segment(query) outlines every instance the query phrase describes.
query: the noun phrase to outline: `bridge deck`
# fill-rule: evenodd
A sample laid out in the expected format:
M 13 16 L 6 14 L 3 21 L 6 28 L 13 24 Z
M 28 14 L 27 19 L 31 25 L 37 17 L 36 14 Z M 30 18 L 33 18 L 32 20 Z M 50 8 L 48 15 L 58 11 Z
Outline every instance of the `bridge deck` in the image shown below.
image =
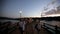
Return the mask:
M 39 34 L 49 34 L 49 32 L 43 28 L 40 28 Z M 18 28 L 18 26 L 16 30 L 11 33 L 13 34 L 21 34 L 20 30 Z M 34 29 L 34 34 L 38 34 L 39 33 L 35 30 Z M 26 34 L 26 32 L 25 32 L 22 34 Z
M 39 29 L 41 30 L 40 33 L 41 34 L 50 34 L 48 31 L 43 28 Z

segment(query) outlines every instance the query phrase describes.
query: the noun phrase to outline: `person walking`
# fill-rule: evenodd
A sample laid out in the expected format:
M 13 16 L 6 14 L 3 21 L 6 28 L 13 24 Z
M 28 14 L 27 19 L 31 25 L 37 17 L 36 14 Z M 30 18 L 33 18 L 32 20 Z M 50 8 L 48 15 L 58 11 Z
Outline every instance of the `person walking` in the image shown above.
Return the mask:
M 32 25 L 33 21 L 32 23 L 32 18 L 30 18 L 29 17 L 28 22 L 26 25 L 26 34 L 33 34 L 34 33 L 33 30 L 33 23 Z
M 19 25 L 19 27 L 21 34 L 23 34 L 23 33 L 25 29 L 25 24 L 26 24 L 24 20 L 22 19 L 21 18 Z
M 39 34 L 40 30 L 40 24 L 39 20 L 36 20 L 35 29 L 37 30 L 37 34 Z

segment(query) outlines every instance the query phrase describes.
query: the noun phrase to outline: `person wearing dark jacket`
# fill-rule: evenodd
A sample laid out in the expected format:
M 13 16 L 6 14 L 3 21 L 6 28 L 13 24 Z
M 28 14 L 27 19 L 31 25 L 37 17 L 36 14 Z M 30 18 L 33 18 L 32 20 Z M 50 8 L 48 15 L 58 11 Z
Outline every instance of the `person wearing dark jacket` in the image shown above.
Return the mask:
M 39 34 L 40 30 L 40 24 L 39 20 L 36 20 L 35 29 L 36 29 L 38 34 Z

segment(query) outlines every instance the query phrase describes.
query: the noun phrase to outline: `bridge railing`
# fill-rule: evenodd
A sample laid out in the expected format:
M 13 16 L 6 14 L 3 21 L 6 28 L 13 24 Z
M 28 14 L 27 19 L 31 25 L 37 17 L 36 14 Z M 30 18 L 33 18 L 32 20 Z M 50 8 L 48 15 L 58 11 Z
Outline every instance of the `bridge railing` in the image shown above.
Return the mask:
M 17 24 L 12 24 L 11 26 L 11 22 L 3 22 L 5 23 L 0 22 L 0 34 L 11 34 L 15 29 L 16 31 L 16 28 Z
M 53 34 L 60 34 L 60 26 L 59 28 L 56 24 L 55 26 L 45 23 L 43 23 L 42 27 L 48 31 Z

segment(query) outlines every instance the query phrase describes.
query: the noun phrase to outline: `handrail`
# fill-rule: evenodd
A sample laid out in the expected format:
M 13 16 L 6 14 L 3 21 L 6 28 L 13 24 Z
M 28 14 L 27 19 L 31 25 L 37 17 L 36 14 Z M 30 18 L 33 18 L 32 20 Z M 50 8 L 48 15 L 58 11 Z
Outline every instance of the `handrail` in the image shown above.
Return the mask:
M 55 26 L 45 23 L 45 24 L 50 26 L 55 27 Z
M 49 27 L 47 25 L 46 28 L 50 29 L 54 31 L 56 30 Z
M 57 26 L 57 25 L 55 26 L 46 23 L 43 23 L 43 25 L 44 27 L 43 28 L 47 29 L 47 30 L 49 29 L 55 32 L 55 34 L 60 33 L 60 27 Z M 52 26 L 54 29 L 51 28 Z M 51 26 L 51 27 L 48 27 L 48 26 Z M 46 26 L 47 25 L 47 26 Z M 55 30 L 54 30 L 55 29 Z M 59 29 L 59 30 L 58 30 Z
M 10 28 L 7 29 L 9 29 L 8 32 L 8 33 L 12 33 L 15 29 L 16 31 L 16 28 L 17 24 L 13 24 Z
M 17 23 L 16 25 L 16 23 L 12 25 L 8 25 L 10 24 L 12 24 L 7 22 L 2 24 L 1 25 L 0 27 L 1 33 L 11 33 L 15 30 L 16 30 Z M 11 26 L 11 27 L 10 28 L 10 26 Z
M 49 26 L 56 27 L 60 29 L 60 26 L 59 28 L 56 24 L 55 26 L 50 24 L 44 23 L 45 24 Z

